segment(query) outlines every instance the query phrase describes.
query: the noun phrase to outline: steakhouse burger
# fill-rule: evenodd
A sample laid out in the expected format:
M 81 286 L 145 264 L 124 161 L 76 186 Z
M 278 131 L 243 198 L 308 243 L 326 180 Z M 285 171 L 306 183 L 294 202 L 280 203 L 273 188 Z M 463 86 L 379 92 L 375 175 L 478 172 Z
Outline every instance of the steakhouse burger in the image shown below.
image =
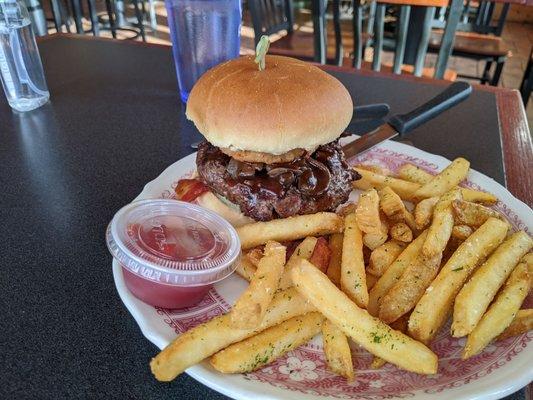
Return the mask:
M 226 62 L 210 70 L 201 77 L 191 91 L 187 104 L 186 114 L 206 139 L 199 145 L 196 162 L 199 179 L 211 190 L 197 199 L 198 203 L 217 212 L 237 226 L 254 220 L 263 221 L 323 211 L 332 211 L 347 200 L 352 189 L 351 182 L 360 176 L 348 167 L 338 140 L 352 118 L 353 106 L 349 93 L 338 80 L 316 67 L 292 58 L 266 55 L 266 69 L 259 71 L 252 57 L 243 57 Z

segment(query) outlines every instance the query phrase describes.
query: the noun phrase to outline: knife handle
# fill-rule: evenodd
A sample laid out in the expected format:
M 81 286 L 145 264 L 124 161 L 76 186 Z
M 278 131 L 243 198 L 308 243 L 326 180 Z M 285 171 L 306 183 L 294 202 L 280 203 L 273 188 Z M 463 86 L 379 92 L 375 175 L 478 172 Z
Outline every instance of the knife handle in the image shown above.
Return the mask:
M 389 105 L 385 103 L 378 103 L 374 104 L 360 105 L 353 108 L 353 116 L 352 121 L 358 120 L 362 120 L 375 119 L 383 118 L 389 113 L 390 109 Z
M 414 129 L 439 115 L 450 108 L 466 99 L 472 91 L 471 85 L 465 82 L 455 82 L 449 86 L 442 92 L 424 104 L 409 113 L 403 114 L 398 114 L 391 117 L 388 122 L 393 127 L 398 131 L 400 135 L 406 134 L 410 132 Z

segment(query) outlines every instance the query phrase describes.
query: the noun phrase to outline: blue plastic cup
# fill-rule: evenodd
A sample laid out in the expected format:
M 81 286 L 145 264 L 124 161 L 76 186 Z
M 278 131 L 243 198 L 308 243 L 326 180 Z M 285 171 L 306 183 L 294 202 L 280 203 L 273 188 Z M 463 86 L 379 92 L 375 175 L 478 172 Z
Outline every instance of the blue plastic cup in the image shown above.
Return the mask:
M 241 0 L 165 0 L 172 42 L 173 53 L 182 102 L 186 102 L 191 89 L 200 76 L 209 69 L 222 62 L 239 56 L 240 44 L 240 32 L 242 16 Z

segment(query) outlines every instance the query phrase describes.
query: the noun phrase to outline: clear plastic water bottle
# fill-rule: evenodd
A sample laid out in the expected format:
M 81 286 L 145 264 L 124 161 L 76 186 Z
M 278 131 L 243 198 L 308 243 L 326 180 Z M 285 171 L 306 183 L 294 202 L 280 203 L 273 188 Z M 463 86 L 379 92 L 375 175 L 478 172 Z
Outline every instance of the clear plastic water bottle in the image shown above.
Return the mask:
M 27 111 L 35 109 L 46 103 L 50 97 L 44 74 L 40 56 L 28 12 L 22 0 L 0 0 L 0 75 L 3 88 L 10 106 L 19 111 Z

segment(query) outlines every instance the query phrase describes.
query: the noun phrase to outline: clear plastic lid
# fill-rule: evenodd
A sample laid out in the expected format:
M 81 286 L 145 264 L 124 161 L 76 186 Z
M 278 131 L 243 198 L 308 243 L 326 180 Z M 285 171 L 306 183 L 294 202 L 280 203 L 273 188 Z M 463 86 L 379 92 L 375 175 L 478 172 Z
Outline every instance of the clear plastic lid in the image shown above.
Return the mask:
M 184 286 L 197 286 L 211 284 L 225 278 L 235 270 L 240 254 L 240 240 L 233 226 L 217 214 L 200 206 L 175 200 L 153 199 L 133 202 L 117 212 L 108 227 L 106 235 L 107 245 L 111 253 L 122 265 L 133 273 L 147 279 L 165 284 Z

